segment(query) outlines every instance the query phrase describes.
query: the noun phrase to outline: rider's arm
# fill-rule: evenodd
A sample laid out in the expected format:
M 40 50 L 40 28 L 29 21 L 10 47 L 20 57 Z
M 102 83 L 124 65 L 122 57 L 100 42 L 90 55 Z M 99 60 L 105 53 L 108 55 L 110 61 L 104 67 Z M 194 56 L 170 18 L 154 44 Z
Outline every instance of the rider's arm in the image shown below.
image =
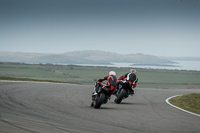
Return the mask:
M 107 80 L 108 76 L 104 77 L 98 80 L 97 83 L 101 82 L 105 80 Z
M 128 73 L 124 75 L 119 78 L 118 80 L 122 80 L 127 77 Z

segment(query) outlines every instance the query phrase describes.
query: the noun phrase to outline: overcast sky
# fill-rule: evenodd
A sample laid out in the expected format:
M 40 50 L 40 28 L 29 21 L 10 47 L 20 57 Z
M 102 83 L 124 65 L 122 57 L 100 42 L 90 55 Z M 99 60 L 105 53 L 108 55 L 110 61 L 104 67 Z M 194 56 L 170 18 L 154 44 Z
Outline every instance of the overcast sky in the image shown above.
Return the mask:
M 71 51 L 88 50 L 98 50 L 118 53 L 123 54 L 134 54 L 138 53 L 149 54 L 159 56 L 200 56 L 200 0 L 0 0 L 0 51 L 26 52 L 49 53 L 62 53 Z

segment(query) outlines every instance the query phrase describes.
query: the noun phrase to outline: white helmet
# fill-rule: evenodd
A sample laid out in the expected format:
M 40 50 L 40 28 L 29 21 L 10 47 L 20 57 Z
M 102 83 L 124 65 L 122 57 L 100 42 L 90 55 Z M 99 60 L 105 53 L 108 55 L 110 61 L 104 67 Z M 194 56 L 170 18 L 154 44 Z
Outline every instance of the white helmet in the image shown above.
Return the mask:
M 136 70 L 134 69 L 130 69 L 130 72 L 133 73 L 133 72 L 136 73 Z
M 109 76 L 113 75 L 116 76 L 116 72 L 114 71 L 110 71 L 109 74 Z

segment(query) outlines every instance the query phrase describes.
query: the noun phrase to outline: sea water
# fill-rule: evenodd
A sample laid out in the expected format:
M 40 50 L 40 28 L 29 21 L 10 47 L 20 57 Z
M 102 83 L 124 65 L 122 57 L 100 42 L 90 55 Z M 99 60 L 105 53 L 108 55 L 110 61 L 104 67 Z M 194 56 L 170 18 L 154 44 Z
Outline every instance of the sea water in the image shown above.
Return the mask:
M 104 65 L 88 64 L 77 64 L 75 65 L 88 66 L 99 66 L 114 67 L 118 67 L 118 68 L 122 67 L 137 68 L 155 69 L 161 69 L 176 70 L 189 70 L 200 71 L 200 61 L 180 61 L 172 60 L 178 64 L 166 64 L 170 66 L 154 66 L 148 65 L 150 66 L 136 65 L 134 67 L 134 63 L 120 63 L 112 62 L 111 61 L 112 65 Z
M 173 61 L 178 63 L 176 64 L 166 64 L 170 66 L 149 66 L 151 65 L 147 66 L 139 65 L 134 66 L 134 64 L 132 63 L 113 63 L 113 66 L 118 67 L 127 67 L 140 68 L 155 69 L 162 69 L 177 70 L 191 70 L 200 71 L 200 61 Z

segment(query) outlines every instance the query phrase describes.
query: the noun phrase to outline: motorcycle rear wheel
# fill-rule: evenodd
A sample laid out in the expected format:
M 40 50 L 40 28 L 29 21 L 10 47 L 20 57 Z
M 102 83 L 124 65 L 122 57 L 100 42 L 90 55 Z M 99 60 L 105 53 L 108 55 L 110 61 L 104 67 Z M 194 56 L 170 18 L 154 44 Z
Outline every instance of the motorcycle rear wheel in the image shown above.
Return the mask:
M 115 99 L 115 102 L 119 104 L 119 102 L 120 104 L 122 100 L 126 93 L 126 90 L 125 89 L 121 89 L 120 93 L 119 94 Z
M 104 93 L 100 93 L 100 94 L 97 98 L 94 103 L 94 108 L 100 108 L 100 106 L 104 103 L 105 99 L 105 97 L 106 97 Z

